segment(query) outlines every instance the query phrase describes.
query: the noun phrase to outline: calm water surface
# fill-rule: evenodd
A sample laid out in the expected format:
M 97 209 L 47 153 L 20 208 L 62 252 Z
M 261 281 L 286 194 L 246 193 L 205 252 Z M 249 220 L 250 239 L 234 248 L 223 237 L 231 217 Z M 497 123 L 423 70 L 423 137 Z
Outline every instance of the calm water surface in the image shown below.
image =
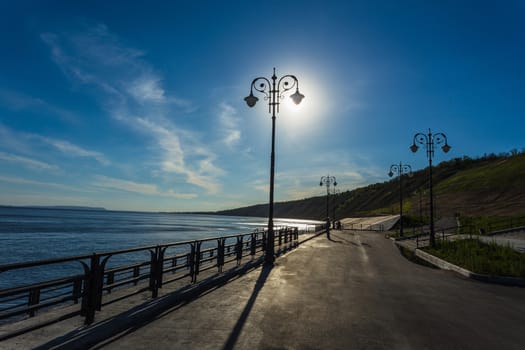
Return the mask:
M 0 265 L 4 264 L 86 254 L 165 243 L 252 232 L 255 228 L 264 228 L 267 224 L 267 218 L 236 217 L 209 215 L 132 212 L 30 208 L 0 207 Z M 301 229 L 319 222 L 305 220 L 275 219 L 275 225 L 299 226 Z

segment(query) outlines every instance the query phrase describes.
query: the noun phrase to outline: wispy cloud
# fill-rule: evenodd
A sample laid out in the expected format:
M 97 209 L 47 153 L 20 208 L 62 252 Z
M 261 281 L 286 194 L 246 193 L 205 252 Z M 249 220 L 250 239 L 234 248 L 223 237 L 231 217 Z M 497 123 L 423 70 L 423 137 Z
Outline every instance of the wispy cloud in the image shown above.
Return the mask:
M 20 156 L 16 156 L 12 154 L 4 153 L 0 153 L 2 159 L 9 161 L 21 163 L 36 169 L 58 169 L 58 167 L 39 160 L 34 159 L 35 155 L 41 154 L 42 145 L 45 144 L 50 146 L 69 157 L 91 158 L 104 165 L 109 165 L 110 162 L 105 155 L 97 151 L 89 150 L 65 140 L 57 139 L 31 133 L 19 132 L 15 131 L 0 124 L 0 145 L 12 149 L 25 154 L 29 154 L 33 157 Z
M 26 110 L 38 112 L 40 115 L 43 114 L 54 116 L 66 122 L 73 123 L 78 123 L 79 119 L 75 114 L 65 109 L 56 106 L 47 102 L 40 98 L 27 95 L 23 93 L 2 88 L 0 90 L 0 103 L 10 109 L 16 111 Z
M 183 150 L 179 135 L 177 135 L 176 131 L 166 126 L 163 126 L 146 119 L 140 118 L 136 118 L 140 125 L 151 134 L 153 135 L 161 150 L 163 151 L 161 157 L 161 168 L 164 172 L 177 173 L 185 176 L 186 182 L 204 189 L 210 194 L 215 194 L 220 190 L 220 186 L 215 178 L 223 174 L 222 170 L 213 164 L 214 159 L 214 155 L 205 148 L 196 146 L 186 152 Z M 186 163 L 187 156 L 192 156 L 194 163 L 193 167 L 188 166 Z M 194 144 L 194 138 L 182 136 L 189 145 Z
M 135 98 L 138 101 L 142 103 L 153 102 L 160 103 L 166 100 L 164 91 L 161 87 L 158 79 L 153 76 L 149 75 L 143 75 L 131 83 L 127 90 L 129 94 Z
M 96 181 L 92 183 L 95 186 L 110 189 L 128 192 L 151 196 L 161 196 L 185 199 L 195 198 L 197 194 L 189 193 L 176 193 L 172 190 L 164 191 L 160 191 L 157 185 L 145 183 L 141 183 L 99 175 L 100 176 L 96 176 Z
M 59 167 L 44 162 L 25 157 L 7 153 L 0 152 L 0 160 L 2 160 L 15 163 L 20 164 L 26 167 L 39 170 L 55 170 Z
M 31 180 L 18 177 L 14 177 L 0 176 L 0 181 L 10 183 L 24 185 L 28 185 L 41 187 L 41 186 L 64 190 L 70 192 L 92 192 L 82 187 L 74 186 L 69 186 L 57 183 L 41 181 Z
M 224 134 L 223 141 L 230 149 L 237 145 L 241 138 L 241 132 L 239 126 L 240 121 L 236 114 L 238 113 L 235 108 L 230 105 L 226 103 L 222 103 L 219 107 L 220 108 L 219 115 L 219 122 Z
M 198 138 L 190 131 L 176 127 L 173 123 L 173 115 L 187 113 L 196 109 L 192 103 L 178 96 L 174 96 L 166 92 L 162 85 L 163 77 L 145 60 L 146 55 L 143 51 L 128 47 L 102 23 L 75 33 L 43 33 L 40 39 L 50 47 L 52 59 L 73 82 L 96 87 L 101 104 L 108 110 L 109 114 L 129 128 L 146 135 L 152 141 L 148 150 L 155 152 L 152 156 L 158 167 L 151 170 L 154 175 L 162 172 L 179 174 L 186 183 L 200 187 L 208 193 L 216 193 L 221 189 L 217 177 L 224 173 L 215 163 L 216 156 L 206 145 L 199 143 Z
M 39 136 L 38 138 L 42 141 L 52 146 L 61 152 L 69 156 L 74 157 L 79 157 L 92 158 L 104 165 L 109 165 L 110 163 L 109 161 L 102 153 L 85 149 L 79 146 L 73 144 L 67 141 L 45 137 Z
M 28 153 L 31 151 L 31 147 L 27 144 L 26 139 L 23 134 L 15 132 L 11 129 L 0 124 L 0 146 L 22 153 Z

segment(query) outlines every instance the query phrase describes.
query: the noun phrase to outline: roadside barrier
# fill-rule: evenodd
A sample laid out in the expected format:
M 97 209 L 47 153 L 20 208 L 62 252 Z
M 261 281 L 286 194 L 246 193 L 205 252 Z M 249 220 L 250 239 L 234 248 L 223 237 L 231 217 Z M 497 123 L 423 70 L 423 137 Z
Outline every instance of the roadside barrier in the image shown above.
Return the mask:
M 160 290 L 164 285 L 185 279 L 189 281 L 183 285 L 196 284 L 200 273 L 208 270 L 222 273 L 225 266 L 237 266 L 248 257 L 252 259 L 266 250 L 267 231 L 256 230 L 251 233 L 179 242 L 61 258 L 4 265 L 0 265 L 0 274 L 30 269 L 34 269 L 33 273 L 27 275 L 36 277 L 23 285 L 0 289 L 0 321 L 26 316 L 33 317 L 40 311 L 60 305 L 71 305 L 80 304 L 79 308 L 63 317 L 83 316 L 85 325 L 94 323 L 96 311 L 101 311 L 104 298 L 116 290 L 130 292 L 119 296 L 118 300 L 149 290 L 152 298 L 157 298 Z M 273 243 L 280 250 L 291 249 L 298 245 L 299 228 L 275 228 L 275 239 Z M 39 281 L 39 273 L 42 269 L 56 271 L 58 276 L 60 271 L 67 271 L 67 275 Z M 138 288 L 123 288 L 136 285 Z
M 367 224 L 363 225 L 362 223 L 350 223 L 346 224 L 343 224 L 342 230 L 355 230 L 370 231 L 374 231 L 383 232 L 384 230 L 384 225 L 382 224 Z

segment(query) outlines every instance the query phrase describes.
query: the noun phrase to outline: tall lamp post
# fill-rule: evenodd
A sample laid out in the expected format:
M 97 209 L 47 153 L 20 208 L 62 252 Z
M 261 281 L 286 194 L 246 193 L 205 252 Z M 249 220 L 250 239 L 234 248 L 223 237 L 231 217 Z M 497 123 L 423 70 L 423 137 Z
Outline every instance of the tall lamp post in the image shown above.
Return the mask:
M 443 133 L 439 133 L 433 134 L 429 128 L 428 134 L 420 133 L 415 134 L 413 140 L 412 146 L 410 146 L 410 150 L 415 153 L 419 148 L 417 144 L 423 145 L 426 150 L 426 154 L 429 161 L 429 181 L 430 203 L 430 246 L 435 247 L 434 213 L 433 212 L 434 208 L 433 199 L 432 170 L 432 159 L 434 155 L 434 149 L 435 145 L 443 145 L 441 147 L 443 152 L 446 153 L 451 149 L 447 142 L 447 136 Z
M 333 183 L 334 189 L 337 184 L 335 176 L 331 176 L 327 175 L 328 176 L 322 176 L 320 180 L 320 186 L 321 186 L 325 185 L 326 187 L 327 192 L 326 207 L 326 217 L 328 220 L 329 216 L 329 205 L 330 187 Z M 327 223 L 330 224 L 330 223 L 331 222 Z
M 341 193 L 338 189 L 337 191 L 334 185 L 333 192 L 333 196 L 332 211 L 333 229 L 337 228 L 336 225 L 336 214 L 335 216 L 336 208 L 336 202 L 337 196 Z
M 274 191 L 275 150 L 275 127 L 276 113 L 279 113 L 279 108 L 280 100 L 284 98 L 286 92 L 295 88 L 295 93 L 289 96 L 295 104 L 299 104 L 305 96 L 299 92 L 298 79 L 293 75 L 285 75 L 278 79 L 275 73 L 275 68 L 273 68 L 273 74 L 270 80 L 264 77 L 258 77 L 253 80 L 251 84 L 249 96 L 243 98 L 249 107 L 254 107 L 258 100 L 253 94 L 254 90 L 264 95 L 264 100 L 268 100 L 269 112 L 272 116 L 272 134 L 271 155 L 270 178 L 268 226 L 268 232 L 265 256 L 265 262 L 272 265 L 275 259 L 274 252 L 274 227 L 273 223 Z
M 399 178 L 400 196 L 400 236 L 402 237 L 404 233 L 403 230 L 403 198 L 402 175 L 407 174 L 410 176 L 412 175 L 412 169 L 410 165 L 404 165 L 400 162 L 399 164 L 393 164 L 390 166 L 390 170 L 388 174 L 390 178 L 391 177 L 396 174 L 397 174 Z

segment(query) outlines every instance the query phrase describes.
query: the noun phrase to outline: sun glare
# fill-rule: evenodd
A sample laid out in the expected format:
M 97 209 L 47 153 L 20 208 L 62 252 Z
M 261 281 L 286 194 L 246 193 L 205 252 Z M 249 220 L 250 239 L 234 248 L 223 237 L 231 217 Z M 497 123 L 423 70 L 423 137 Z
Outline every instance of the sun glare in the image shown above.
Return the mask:
M 321 112 L 319 106 L 319 101 L 322 100 L 322 96 L 318 92 L 314 84 L 310 84 L 308 80 L 299 78 L 300 84 L 299 92 L 305 96 L 299 104 L 295 104 L 290 95 L 295 94 L 295 90 L 290 91 L 281 101 L 279 117 L 279 121 L 284 128 L 293 134 L 304 134 L 308 129 L 315 128 L 315 124 L 322 122 L 320 116 Z

